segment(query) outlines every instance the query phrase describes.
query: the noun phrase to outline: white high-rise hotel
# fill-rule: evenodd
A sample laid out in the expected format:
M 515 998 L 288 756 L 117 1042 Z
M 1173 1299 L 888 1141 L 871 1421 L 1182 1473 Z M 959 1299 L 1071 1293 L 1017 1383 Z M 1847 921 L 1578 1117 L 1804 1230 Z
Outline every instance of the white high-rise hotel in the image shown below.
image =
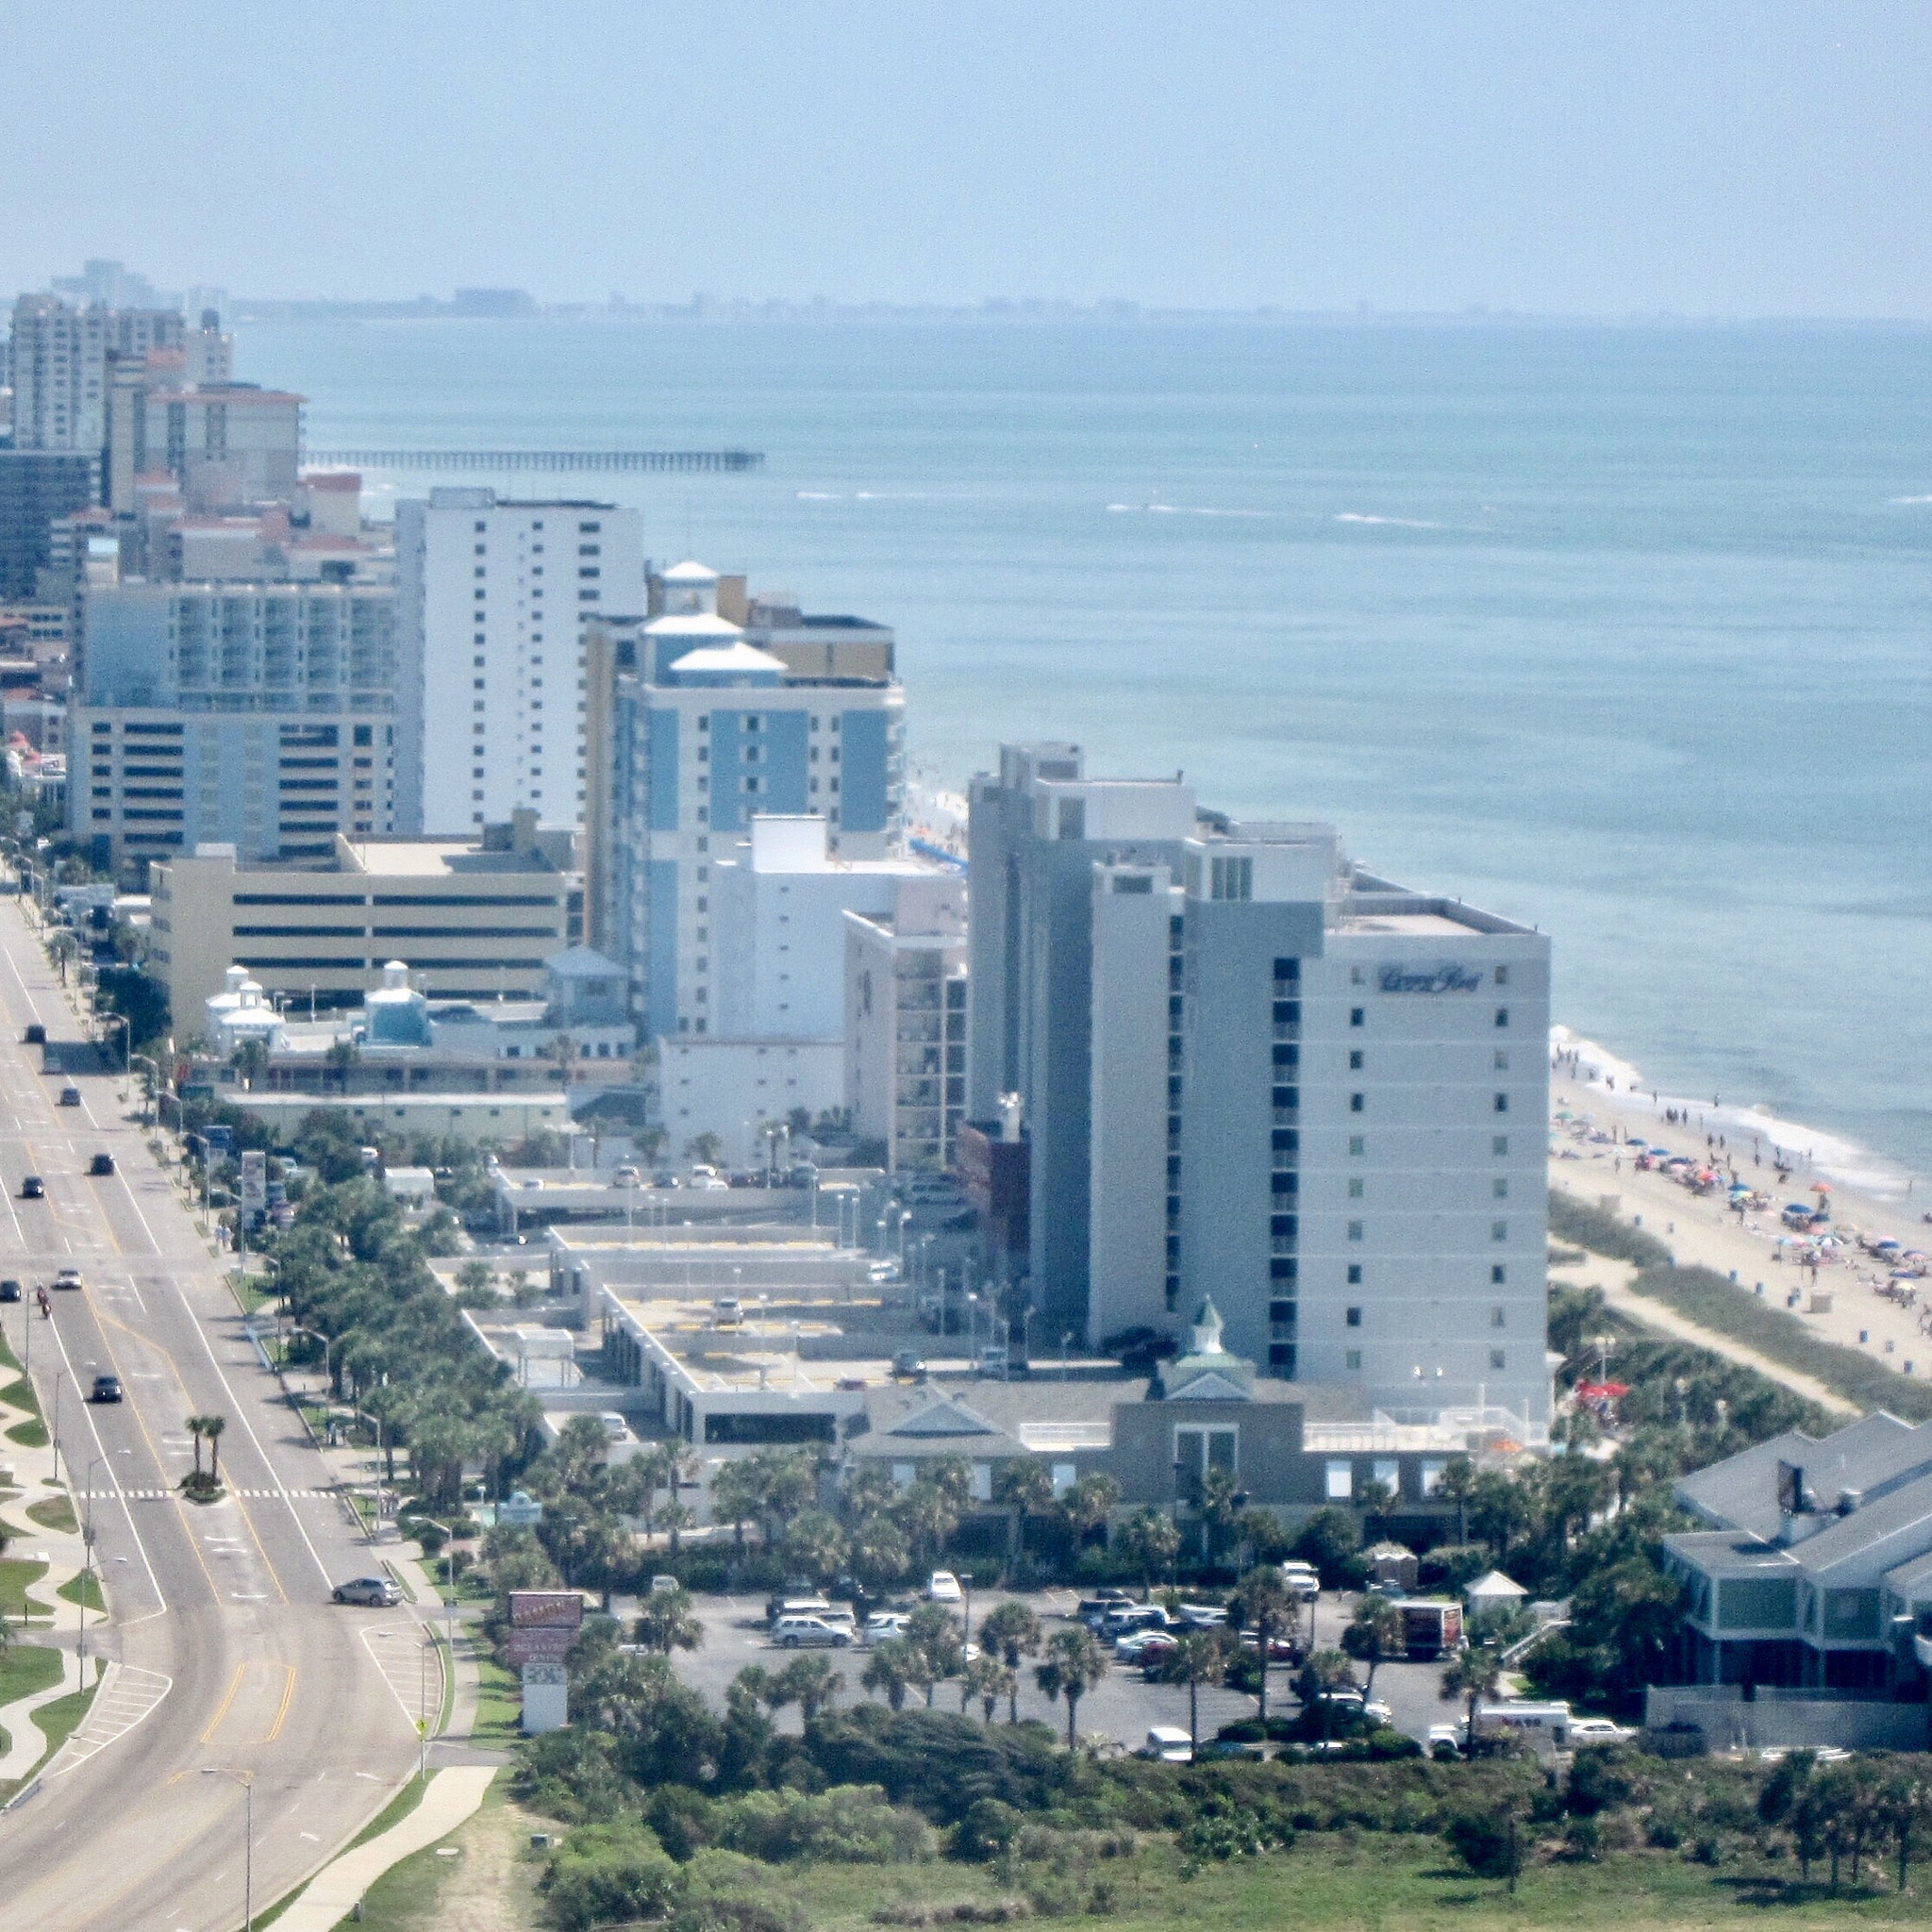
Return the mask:
M 637 511 L 600 502 L 501 500 L 489 488 L 441 488 L 397 508 L 398 650 L 397 821 L 399 829 L 436 835 L 468 834 L 483 824 L 507 822 L 514 809 L 534 809 L 544 825 L 575 826 L 582 821 L 585 799 L 583 623 L 592 615 L 640 615 L 645 607 L 641 525 Z

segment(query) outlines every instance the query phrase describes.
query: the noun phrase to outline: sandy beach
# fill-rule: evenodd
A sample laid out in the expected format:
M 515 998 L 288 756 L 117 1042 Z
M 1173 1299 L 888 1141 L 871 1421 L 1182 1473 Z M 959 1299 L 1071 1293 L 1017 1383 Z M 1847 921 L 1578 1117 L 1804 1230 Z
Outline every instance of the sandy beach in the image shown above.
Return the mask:
M 1932 1335 L 1920 1332 L 1921 1316 L 1932 1303 L 1932 1277 L 1921 1284 L 1917 1306 L 1902 1306 L 1877 1292 L 1889 1271 L 1851 1245 L 1815 1276 L 1783 1257 L 1779 1211 L 1787 1201 L 1807 1200 L 1816 1182 L 1829 1185 L 1835 1230 L 1895 1239 L 1907 1248 L 1932 1248 L 1932 1227 L 1922 1223 L 1918 1192 L 1908 1176 L 1853 1146 L 1747 1108 L 1652 1095 L 1635 1070 L 1560 1028 L 1553 1029 L 1551 1185 L 1590 1205 L 1609 1207 L 1667 1243 L 1680 1265 L 1702 1265 L 1737 1281 L 1739 1292 L 1787 1308 L 1820 1338 L 1864 1350 L 1885 1366 L 1906 1375 L 1932 1376 Z M 1639 1172 L 1625 1142 L 1632 1139 L 1737 1169 L 1739 1179 L 1772 1195 L 1773 1207 L 1739 1220 L 1721 1191 L 1702 1197 L 1657 1171 Z M 1790 1159 L 1790 1178 L 1780 1184 L 1774 1164 L 1778 1148 Z M 1568 1272 L 1589 1279 L 1588 1268 Z

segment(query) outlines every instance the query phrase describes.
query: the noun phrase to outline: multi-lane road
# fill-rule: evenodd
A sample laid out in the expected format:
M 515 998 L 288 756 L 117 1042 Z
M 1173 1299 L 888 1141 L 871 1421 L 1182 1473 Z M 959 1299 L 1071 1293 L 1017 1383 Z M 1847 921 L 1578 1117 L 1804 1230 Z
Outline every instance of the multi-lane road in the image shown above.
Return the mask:
M 59 1404 L 59 1442 L 78 1491 L 89 1491 L 110 1620 L 89 1641 L 122 1666 L 95 1717 L 43 1774 L 39 1790 L 0 1817 L 0 1932 L 223 1932 L 242 1923 L 248 1784 L 252 1787 L 252 1893 L 258 1912 L 315 1869 L 378 1809 L 414 1765 L 422 1627 L 409 1608 L 381 1611 L 333 1607 L 331 1586 L 376 1567 L 330 1485 L 330 1473 L 261 1364 L 208 1247 L 124 1112 L 117 1078 L 78 1073 L 79 1108 L 58 1105 L 64 1077 L 43 1074 L 41 1049 L 20 1043 L 28 1024 L 44 1024 L 51 1042 L 78 1041 L 81 1031 L 15 901 L 0 899 L 0 1268 L 28 1284 L 25 1302 L 0 1310 L 17 1356 L 31 1323 L 33 1375 L 45 1413 Z M 219 1446 L 228 1498 L 208 1507 L 179 1501 L 175 1486 L 194 1462 L 185 1417 L 212 1412 L 227 1418 Z M 37 1314 L 32 1287 L 69 1264 L 82 1271 L 84 1290 L 54 1295 L 51 1320 Z M 82 1399 L 98 1373 L 121 1376 L 125 1404 L 90 1406 Z M 44 1201 L 18 1198 L 23 1175 L 44 1177 Z M 113 1154 L 113 1176 L 88 1177 L 92 1155 Z

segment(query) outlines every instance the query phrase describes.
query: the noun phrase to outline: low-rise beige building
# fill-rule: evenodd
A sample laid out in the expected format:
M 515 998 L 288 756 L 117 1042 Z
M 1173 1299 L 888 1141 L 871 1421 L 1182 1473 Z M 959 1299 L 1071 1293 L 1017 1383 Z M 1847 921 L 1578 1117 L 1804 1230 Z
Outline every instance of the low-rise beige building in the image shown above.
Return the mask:
M 239 864 L 232 845 L 205 845 L 154 869 L 151 961 L 168 989 L 177 1036 L 193 1027 L 231 965 L 241 965 L 271 995 L 306 1009 L 358 1005 L 392 959 L 408 965 L 414 985 L 434 999 L 541 998 L 546 960 L 575 942 L 580 905 L 580 880 L 571 869 L 570 835 L 537 831 L 531 814 L 520 814 L 511 826 L 491 829 L 481 842 L 426 839 L 358 842 L 337 836 L 332 860 L 319 866 Z

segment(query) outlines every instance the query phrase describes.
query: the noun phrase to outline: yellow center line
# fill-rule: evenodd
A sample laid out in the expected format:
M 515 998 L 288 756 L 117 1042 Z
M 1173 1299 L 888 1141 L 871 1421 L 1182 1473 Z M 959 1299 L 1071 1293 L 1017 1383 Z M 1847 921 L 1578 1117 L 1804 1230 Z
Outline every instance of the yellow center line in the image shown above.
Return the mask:
M 275 1741 L 281 1731 L 291 1704 L 297 1679 L 297 1671 L 294 1665 L 284 1665 L 286 1679 L 283 1695 L 274 1723 L 263 1740 L 266 1744 Z
M 199 1742 L 208 1744 L 225 1717 L 239 1691 L 248 1668 L 246 1660 L 237 1666 L 234 1676 L 226 1692 L 208 1725 L 200 1736 Z

